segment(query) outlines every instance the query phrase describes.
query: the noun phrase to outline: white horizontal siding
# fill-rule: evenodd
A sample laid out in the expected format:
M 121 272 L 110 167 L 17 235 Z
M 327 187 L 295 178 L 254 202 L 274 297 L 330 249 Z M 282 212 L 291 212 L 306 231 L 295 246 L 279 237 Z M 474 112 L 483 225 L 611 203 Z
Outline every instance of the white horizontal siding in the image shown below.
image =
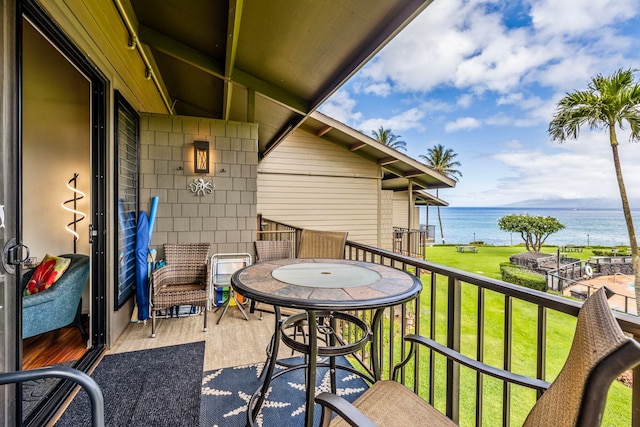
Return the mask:
M 378 195 L 379 180 L 372 179 L 320 176 L 293 176 L 258 173 L 257 210 L 266 218 L 302 228 L 311 228 L 324 230 L 348 231 L 350 240 L 374 246 L 378 244 Z
M 408 228 L 408 222 L 409 202 L 407 190 L 402 192 L 394 192 L 393 199 L 393 226 L 396 227 Z M 414 206 L 413 209 L 413 222 L 410 228 L 419 229 L 419 208 Z
M 265 173 L 279 173 L 300 175 L 342 176 L 380 178 L 380 169 L 377 164 L 366 159 L 344 148 L 321 139 L 304 131 L 298 130 L 283 142 L 259 164 L 258 171 Z

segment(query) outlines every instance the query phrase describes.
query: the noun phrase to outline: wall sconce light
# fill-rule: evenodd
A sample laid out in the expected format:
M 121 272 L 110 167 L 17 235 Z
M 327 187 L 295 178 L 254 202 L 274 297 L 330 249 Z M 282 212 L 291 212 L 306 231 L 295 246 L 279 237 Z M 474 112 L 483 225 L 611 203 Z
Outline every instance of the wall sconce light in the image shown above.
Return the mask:
M 194 173 L 209 173 L 209 141 L 194 141 Z

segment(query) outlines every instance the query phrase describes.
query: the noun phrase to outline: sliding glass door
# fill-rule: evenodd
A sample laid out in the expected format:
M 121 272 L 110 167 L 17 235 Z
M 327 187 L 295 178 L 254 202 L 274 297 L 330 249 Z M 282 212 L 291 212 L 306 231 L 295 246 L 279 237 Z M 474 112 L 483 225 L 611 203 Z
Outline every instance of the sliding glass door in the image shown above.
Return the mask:
M 18 231 L 19 194 L 18 183 L 19 165 L 17 105 L 16 38 L 16 8 L 15 1 L 0 1 L 0 26 L 3 30 L 0 47 L 0 246 L 3 250 L 0 256 L 0 372 L 11 372 L 16 370 L 19 349 L 16 345 L 16 326 L 20 316 L 16 309 L 18 281 L 15 266 L 9 263 L 10 248 L 14 247 L 19 240 Z M 16 386 L 0 386 L 0 425 L 16 425 L 16 408 Z

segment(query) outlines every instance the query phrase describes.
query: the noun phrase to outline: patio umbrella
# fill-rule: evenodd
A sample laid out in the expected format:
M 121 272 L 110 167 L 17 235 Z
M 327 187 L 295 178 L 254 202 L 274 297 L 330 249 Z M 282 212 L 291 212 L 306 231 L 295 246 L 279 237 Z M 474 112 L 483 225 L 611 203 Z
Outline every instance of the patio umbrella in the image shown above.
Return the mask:
M 140 210 L 138 219 L 136 241 L 136 300 L 138 308 L 138 320 L 143 321 L 149 318 L 149 302 L 148 271 L 149 239 L 149 229 L 147 213 Z

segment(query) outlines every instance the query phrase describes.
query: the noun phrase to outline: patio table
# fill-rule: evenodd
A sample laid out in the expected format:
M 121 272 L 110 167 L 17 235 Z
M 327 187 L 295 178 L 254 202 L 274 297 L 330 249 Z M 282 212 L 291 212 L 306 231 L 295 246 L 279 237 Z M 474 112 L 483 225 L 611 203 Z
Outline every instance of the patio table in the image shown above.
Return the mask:
M 317 323 L 318 316 L 325 316 L 333 312 L 370 309 L 376 310 L 372 323 L 373 334 L 368 334 L 373 340 L 377 337 L 383 313 L 385 308 L 406 302 L 416 297 L 422 289 L 422 284 L 416 276 L 396 268 L 368 262 L 337 259 L 283 259 L 254 264 L 236 272 L 230 281 L 236 291 L 248 298 L 274 306 L 276 326 L 272 342 L 271 355 L 266 366 L 265 377 L 254 407 L 249 402 L 248 415 L 251 424 L 258 414 L 273 376 L 281 334 L 280 307 L 305 310 L 309 328 L 308 364 L 300 365 L 306 369 L 306 400 L 305 427 L 313 426 L 317 357 L 319 353 Z M 380 379 L 381 371 L 377 344 L 373 342 L 371 346 L 374 380 Z M 340 354 L 340 346 L 332 347 L 330 342 L 319 350 L 335 355 Z

